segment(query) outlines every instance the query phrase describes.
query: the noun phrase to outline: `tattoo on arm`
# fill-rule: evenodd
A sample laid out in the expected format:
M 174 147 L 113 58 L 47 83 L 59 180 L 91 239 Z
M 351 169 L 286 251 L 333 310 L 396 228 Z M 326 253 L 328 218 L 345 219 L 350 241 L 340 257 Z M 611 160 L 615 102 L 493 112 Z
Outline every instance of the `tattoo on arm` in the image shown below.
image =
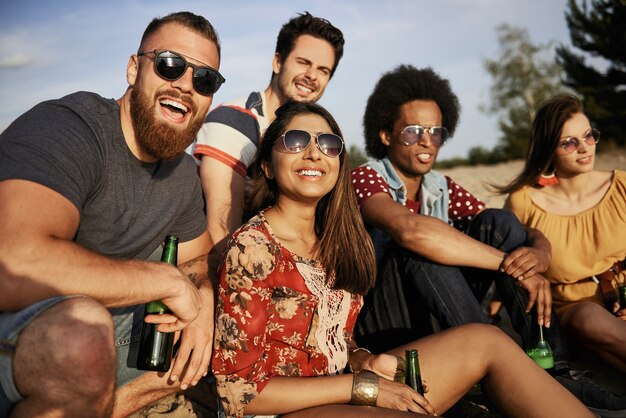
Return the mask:
M 196 284 L 197 278 L 197 272 L 192 272 L 187 275 L 187 276 L 192 283 L 195 284 Z
M 206 276 L 208 271 L 207 260 L 207 256 L 205 255 L 188 261 L 178 266 L 192 283 L 196 285 L 202 281 L 202 277 Z

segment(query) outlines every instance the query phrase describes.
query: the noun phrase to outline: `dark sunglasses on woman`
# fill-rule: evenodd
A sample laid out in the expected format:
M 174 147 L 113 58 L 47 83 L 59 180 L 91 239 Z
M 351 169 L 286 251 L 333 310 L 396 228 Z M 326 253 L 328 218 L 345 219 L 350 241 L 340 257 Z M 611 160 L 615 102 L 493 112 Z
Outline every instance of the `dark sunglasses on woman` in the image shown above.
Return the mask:
M 187 61 L 184 55 L 173 51 L 165 50 L 154 50 L 150 51 L 138 52 L 136 56 L 142 56 L 150 54 L 155 54 L 154 63 L 157 74 L 164 79 L 170 81 L 174 81 L 182 77 L 190 66 L 193 70 L 193 85 L 195 89 L 199 94 L 209 96 L 215 93 L 225 81 L 224 77 L 216 70 L 208 66 L 198 66 Z
M 315 135 L 303 130 L 288 130 L 276 141 L 275 146 L 279 152 L 290 153 L 299 153 L 305 150 L 309 145 L 313 137 L 315 137 L 315 142 L 318 149 L 324 154 L 329 157 L 338 157 L 342 152 L 344 145 L 343 139 L 337 135 L 330 133 L 320 133 Z

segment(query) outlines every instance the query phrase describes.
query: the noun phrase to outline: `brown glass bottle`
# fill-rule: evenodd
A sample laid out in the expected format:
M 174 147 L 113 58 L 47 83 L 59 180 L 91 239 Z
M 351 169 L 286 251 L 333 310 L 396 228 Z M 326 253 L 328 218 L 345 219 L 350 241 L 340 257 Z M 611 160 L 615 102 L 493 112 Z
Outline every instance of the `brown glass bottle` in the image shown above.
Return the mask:
M 174 337 L 174 333 L 165 333 L 157 331 L 157 324 L 147 323 L 143 321 L 140 343 L 137 362 L 137 368 L 141 370 L 166 372 L 170 369 Z M 177 262 L 178 238 L 171 235 L 166 237 L 166 240 L 161 259 L 161 261 L 176 266 Z M 171 312 L 167 306 L 160 301 L 153 301 L 145 304 L 144 317 L 147 315 L 169 313 Z
M 420 394 L 423 395 L 424 393 L 422 382 L 417 349 L 410 349 L 405 351 L 406 366 L 405 377 L 405 384 L 406 384 L 415 390 Z

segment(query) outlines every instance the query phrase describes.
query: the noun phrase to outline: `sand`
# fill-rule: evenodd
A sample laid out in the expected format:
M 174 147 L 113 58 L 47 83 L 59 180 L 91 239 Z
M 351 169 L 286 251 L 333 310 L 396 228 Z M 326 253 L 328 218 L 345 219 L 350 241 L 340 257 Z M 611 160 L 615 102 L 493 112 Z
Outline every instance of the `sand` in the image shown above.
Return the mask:
M 492 183 L 498 185 L 502 185 L 506 184 L 522 171 L 524 163 L 521 159 L 509 162 L 491 165 L 466 166 L 443 170 L 439 170 L 441 173 L 450 177 L 456 182 L 486 203 L 488 207 L 499 208 L 504 204 L 505 196 L 493 194 L 490 190 L 487 184 Z M 610 171 L 615 169 L 626 170 L 626 149 L 617 149 L 610 152 L 605 152 L 597 155 L 595 169 L 603 171 Z

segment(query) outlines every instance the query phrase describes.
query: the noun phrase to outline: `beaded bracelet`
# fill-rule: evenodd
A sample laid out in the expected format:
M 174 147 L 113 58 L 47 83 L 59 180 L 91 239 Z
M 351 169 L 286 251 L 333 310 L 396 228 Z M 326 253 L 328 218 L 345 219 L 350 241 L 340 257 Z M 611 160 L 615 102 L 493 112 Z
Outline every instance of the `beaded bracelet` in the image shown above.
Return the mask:
M 363 370 L 354 374 L 353 379 L 352 391 L 350 403 L 354 405 L 375 406 L 377 399 L 379 389 L 378 385 L 379 377 L 376 373 L 368 370 Z

